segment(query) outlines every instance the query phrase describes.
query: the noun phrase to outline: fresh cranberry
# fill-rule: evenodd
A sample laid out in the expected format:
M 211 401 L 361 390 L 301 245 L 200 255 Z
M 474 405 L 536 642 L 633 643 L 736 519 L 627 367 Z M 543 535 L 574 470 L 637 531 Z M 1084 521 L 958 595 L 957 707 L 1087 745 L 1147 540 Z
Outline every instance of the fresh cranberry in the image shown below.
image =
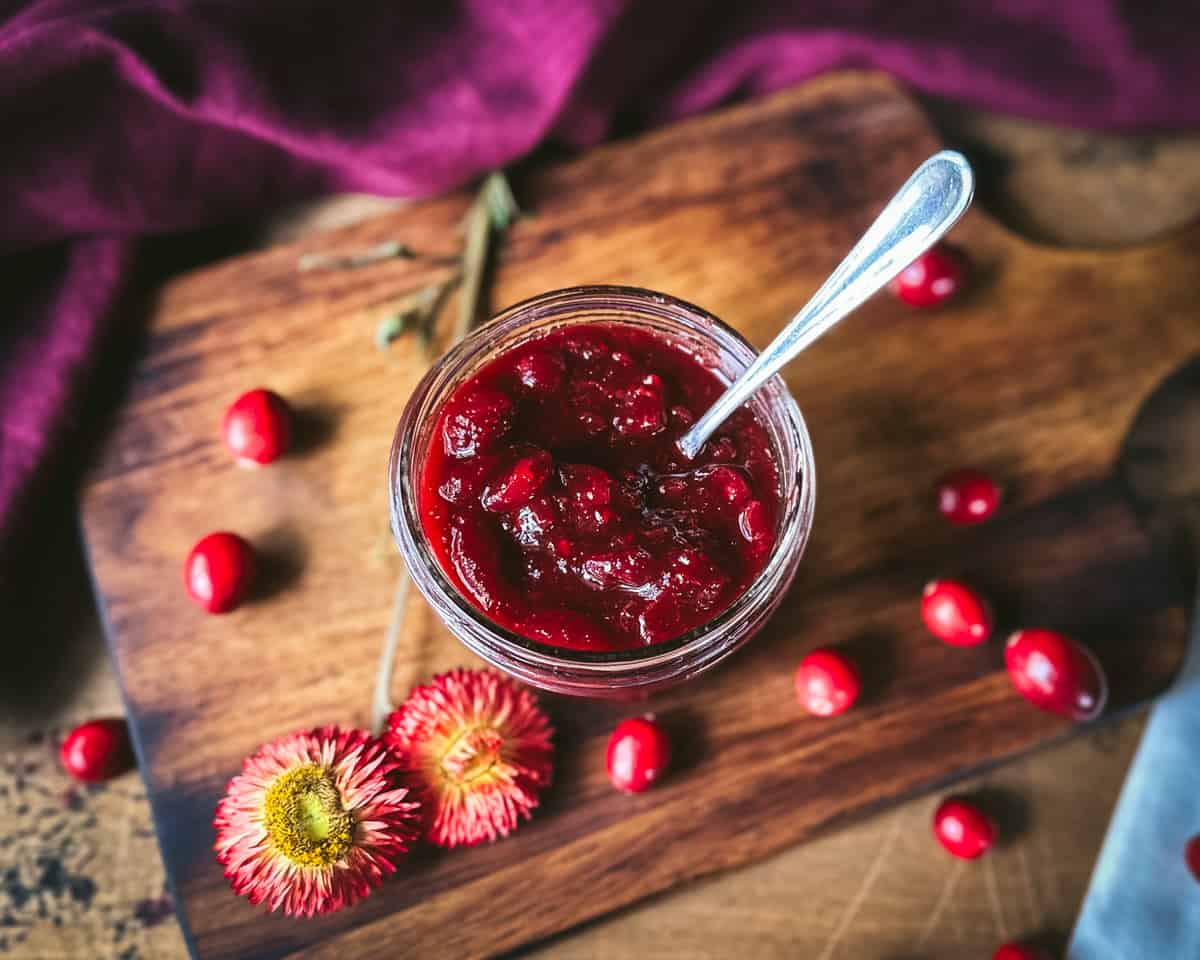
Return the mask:
M 97 782 L 109 779 L 133 767 L 133 756 L 126 722 L 119 718 L 106 718 L 89 721 L 74 728 L 61 743 L 59 752 L 61 764 L 68 773 L 78 780 L 86 782 Z
M 956 295 L 966 283 L 969 271 L 969 263 L 965 255 L 958 249 L 946 244 L 938 244 L 909 265 L 892 281 L 890 288 L 897 297 L 908 304 L 917 307 L 932 307 L 941 305 Z
M 964 859 L 976 859 L 993 846 L 996 834 L 995 822 L 976 805 L 961 797 L 951 797 L 942 802 L 935 812 L 933 826 L 935 835 L 943 847 L 954 856 Z
M 518 381 L 527 393 L 537 396 L 555 393 L 561 386 L 565 371 L 565 366 L 560 354 L 538 349 L 534 349 L 520 357 L 514 365 Z
M 606 765 L 610 780 L 617 789 L 630 793 L 642 792 L 659 780 L 669 767 L 671 752 L 670 741 L 665 731 L 651 716 L 623 720 L 614 730 L 607 746 Z
M 446 454 L 454 458 L 464 459 L 486 451 L 506 434 L 513 424 L 514 404 L 507 395 L 496 390 L 476 385 L 462 394 L 451 398 L 443 428 L 443 441 Z
M 1194 878 L 1200 883 L 1200 833 L 1189 839 L 1184 849 L 1185 861 Z
M 937 507 L 943 518 L 956 525 L 966 526 L 984 522 L 995 513 L 1001 498 L 1001 488 L 989 474 L 977 469 L 967 468 L 952 472 L 942 477 L 936 485 Z
M 260 388 L 241 394 L 228 409 L 223 417 L 222 432 L 226 446 L 240 464 L 261 465 L 269 463 L 283 455 L 289 447 L 292 431 L 292 413 L 283 398 L 272 391 Z
M 1089 650 L 1065 635 L 1046 629 L 1025 629 L 1012 634 L 1006 643 L 1005 658 L 1008 675 L 1018 692 L 1037 707 L 1077 721 L 1093 720 L 1103 710 L 1107 697 L 1107 682 L 1101 667 Z
M 1006 943 L 997 948 L 993 955 L 992 960 L 1049 960 L 1048 954 L 1038 948 L 1029 945 L 1018 943 Z
M 495 513 L 511 511 L 526 504 L 539 493 L 552 472 L 553 462 L 550 454 L 542 450 L 534 450 L 519 457 L 502 475 L 486 486 L 482 494 L 482 504 L 485 509 Z
M 203 537 L 190 551 L 185 562 L 184 575 L 186 588 L 192 599 L 209 612 L 218 614 L 229 612 L 239 605 L 247 596 L 253 580 L 255 569 L 255 554 L 250 544 L 238 535 L 228 532 L 216 532 Z
M 950 645 L 959 646 L 968 646 L 980 644 L 986 641 L 991 633 L 992 622 L 987 603 L 975 591 L 961 582 L 950 580 L 933 580 L 926 584 L 922 597 L 922 617 L 927 628 L 932 634 Z
M 860 682 L 857 669 L 850 659 L 838 651 L 828 648 L 819 648 L 806 655 L 798 666 L 795 676 L 795 689 L 798 700 L 805 709 L 816 716 L 827 717 L 842 713 L 854 704 L 860 694 Z

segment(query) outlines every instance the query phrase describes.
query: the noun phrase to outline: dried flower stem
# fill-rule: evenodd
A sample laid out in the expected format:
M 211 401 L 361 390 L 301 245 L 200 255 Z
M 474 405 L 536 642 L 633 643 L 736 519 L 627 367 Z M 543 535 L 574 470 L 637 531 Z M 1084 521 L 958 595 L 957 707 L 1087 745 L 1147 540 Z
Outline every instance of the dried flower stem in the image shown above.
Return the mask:
M 406 245 L 396 241 L 385 241 L 356 254 L 346 255 L 334 255 L 322 253 L 311 253 L 301 256 L 297 264 L 297 269 L 302 272 L 319 269 L 349 269 L 361 267 L 396 258 L 411 259 L 415 257 L 414 251 Z
M 398 641 L 403 624 L 411 580 L 406 569 L 402 568 L 396 587 L 391 620 L 383 643 L 372 703 L 371 728 L 376 735 L 382 734 L 386 724 L 387 718 L 394 708 L 390 696 L 390 685 L 393 672 Z
M 444 283 L 423 288 L 401 302 L 400 306 L 382 322 L 376 332 L 376 343 L 382 348 L 411 326 L 416 326 L 428 351 L 432 342 L 436 320 L 447 293 L 458 283 L 462 284 L 457 321 L 451 336 L 451 346 L 466 336 L 476 324 L 483 296 L 483 286 L 496 237 L 503 234 L 520 213 L 506 178 L 502 171 L 494 171 L 485 178 L 467 214 L 465 224 L 466 239 L 461 261 L 461 271 Z M 372 708 L 372 728 L 377 734 L 382 732 L 388 716 L 394 708 L 389 695 L 397 648 L 403 625 L 410 582 L 407 570 L 402 570 L 397 583 L 391 620 L 385 637 L 375 684 Z

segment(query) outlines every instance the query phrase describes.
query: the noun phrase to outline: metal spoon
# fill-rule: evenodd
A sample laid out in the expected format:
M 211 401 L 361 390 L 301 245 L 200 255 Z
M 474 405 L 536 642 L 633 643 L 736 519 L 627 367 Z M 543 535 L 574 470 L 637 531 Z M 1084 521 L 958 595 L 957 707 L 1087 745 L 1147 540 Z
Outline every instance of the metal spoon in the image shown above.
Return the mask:
M 945 234 L 965 212 L 973 196 L 974 178 L 967 160 L 957 151 L 941 151 L 924 162 L 912 175 L 833 273 L 765 350 L 676 443 L 686 458 L 693 459 L 713 432 L 783 366 L 900 273 Z

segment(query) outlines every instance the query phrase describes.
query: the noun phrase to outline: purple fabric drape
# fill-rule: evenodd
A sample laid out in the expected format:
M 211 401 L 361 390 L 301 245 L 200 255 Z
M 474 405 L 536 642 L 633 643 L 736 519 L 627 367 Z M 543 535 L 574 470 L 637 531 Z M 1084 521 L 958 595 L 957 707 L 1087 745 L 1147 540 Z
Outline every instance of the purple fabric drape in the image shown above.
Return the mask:
M 682 0 L 486 0 L 332 3 L 268 0 L 0 1 L 0 290 L 0 542 L 54 442 L 68 442 L 73 413 L 81 404 L 92 353 L 129 268 L 134 237 L 250 216 L 287 200 L 340 189 L 413 196 L 444 190 L 484 170 L 506 164 L 548 138 L 582 146 L 604 138 L 615 121 L 648 125 L 690 114 L 736 96 L 755 96 L 835 67 L 878 67 L 929 93 L 1053 122 L 1107 129 L 1174 129 L 1200 126 L 1200 9 L 1194 4 L 988 0 L 814 0 L 806 3 Z

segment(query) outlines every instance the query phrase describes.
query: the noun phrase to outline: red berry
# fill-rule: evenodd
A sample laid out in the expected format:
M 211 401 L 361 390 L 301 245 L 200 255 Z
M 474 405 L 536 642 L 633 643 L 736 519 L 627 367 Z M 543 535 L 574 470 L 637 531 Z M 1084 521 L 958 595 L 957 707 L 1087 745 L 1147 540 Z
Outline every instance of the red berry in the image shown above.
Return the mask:
M 476 385 L 449 400 L 442 428 L 444 452 L 450 457 L 465 459 L 486 451 L 511 428 L 515 416 L 514 403 L 508 395 L 484 386 Z
M 247 595 L 254 576 L 255 560 L 254 550 L 248 542 L 235 534 L 227 532 L 215 532 L 201 539 L 188 554 L 184 569 L 185 585 L 189 594 L 198 604 L 211 613 L 224 613 L 232 610 L 242 602 Z
M 60 760 L 64 769 L 76 779 L 87 782 L 104 781 L 133 767 L 133 758 L 126 722 L 119 718 L 106 718 L 87 722 L 73 729 L 60 745 Z
M 954 856 L 964 859 L 975 859 L 989 849 L 995 840 L 996 828 L 994 821 L 973 803 L 961 797 L 951 797 L 942 802 L 935 812 L 933 826 L 935 835 L 943 847 Z
M 711 470 L 707 477 L 707 485 L 713 493 L 721 507 L 727 506 L 736 509 L 751 500 L 752 492 L 749 483 L 738 469 L 724 465 L 718 465 Z
M 986 602 L 971 588 L 960 582 L 949 580 L 933 580 L 926 584 L 922 598 L 922 617 L 927 628 L 932 634 L 950 645 L 965 646 L 981 644 L 988 639 L 992 628 L 991 616 Z
M 1039 948 L 1019 943 L 1006 943 L 997 948 L 991 960 L 1048 960 L 1048 955 Z
M 1090 651 L 1065 635 L 1047 629 L 1025 629 L 1012 634 L 1006 643 L 1005 658 L 1008 675 L 1018 692 L 1037 707 L 1079 721 L 1093 720 L 1103 710 L 1107 697 L 1107 683 L 1103 671 Z
M 936 485 L 937 507 L 944 518 L 955 525 L 966 526 L 983 522 L 994 514 L 1000 502 L 1001 490 L 993 478 L 981 470 L 968 468 L 958 470 L 943 476 Z
M 565 364 L 560 354 L 536 349 L 518 358 L 514 367 L 518 381 L 523 389 L 531 395 L 543 395 L 555 392 L 561 385 L 565 370 Z
M 286 402 L 277 394 L 269 390 L 260 388 L 241 394 L 228 409 L 223 417 L 222 432 L 226 446 L 240 464 L 259 465 L 270 463 L 284 454 L 290 443 L 292 432 L 292 414 Z
M 890 284 L 891 291 L 904 302 L 916 307 L 937 307 L 956 295 L 965 284 L 969 271 L 969 263 L 965 255 L 958 249 L 946 244 L 938 244 L 905 268 Z
M 1200 833 L 1189 839 L 1185 847 L 1185 861 L 1197 882 L 1200 882 Z
M 517 458 L 513 465 L 484 488 L 481 499 L 483 507 L 490 512 L 508 512 L 526 504 L 538 494 L 550 475 L 553 467 L 551 455 L 543 450 L 535 450 Z
M 644 440 L 662 431 L 667 426 L 667 416 L 661 392 L 650 386 L 638 386 L 626 392 L 615 406 L 612 419 L 613 428 L 619 435 L 639 440 Z
M 816 716 L 827 717 L 842 713 L 853 705 L 860 693 L 860 682 L 856 666 L 843 654 L 830 648 L 821 648 L 813 651 L 803 658 L 796 671 L 795 684 L 797 699 L 803 707 Z
M 606 757 L 606 767 L 612 783 L 617 789 L 631 793 L 643 792 L 659 779 L 669 766 L 671 751 L 670 741 L 665 731 L 651 716 L 623 720 L 614 730 L 609 740 Z

